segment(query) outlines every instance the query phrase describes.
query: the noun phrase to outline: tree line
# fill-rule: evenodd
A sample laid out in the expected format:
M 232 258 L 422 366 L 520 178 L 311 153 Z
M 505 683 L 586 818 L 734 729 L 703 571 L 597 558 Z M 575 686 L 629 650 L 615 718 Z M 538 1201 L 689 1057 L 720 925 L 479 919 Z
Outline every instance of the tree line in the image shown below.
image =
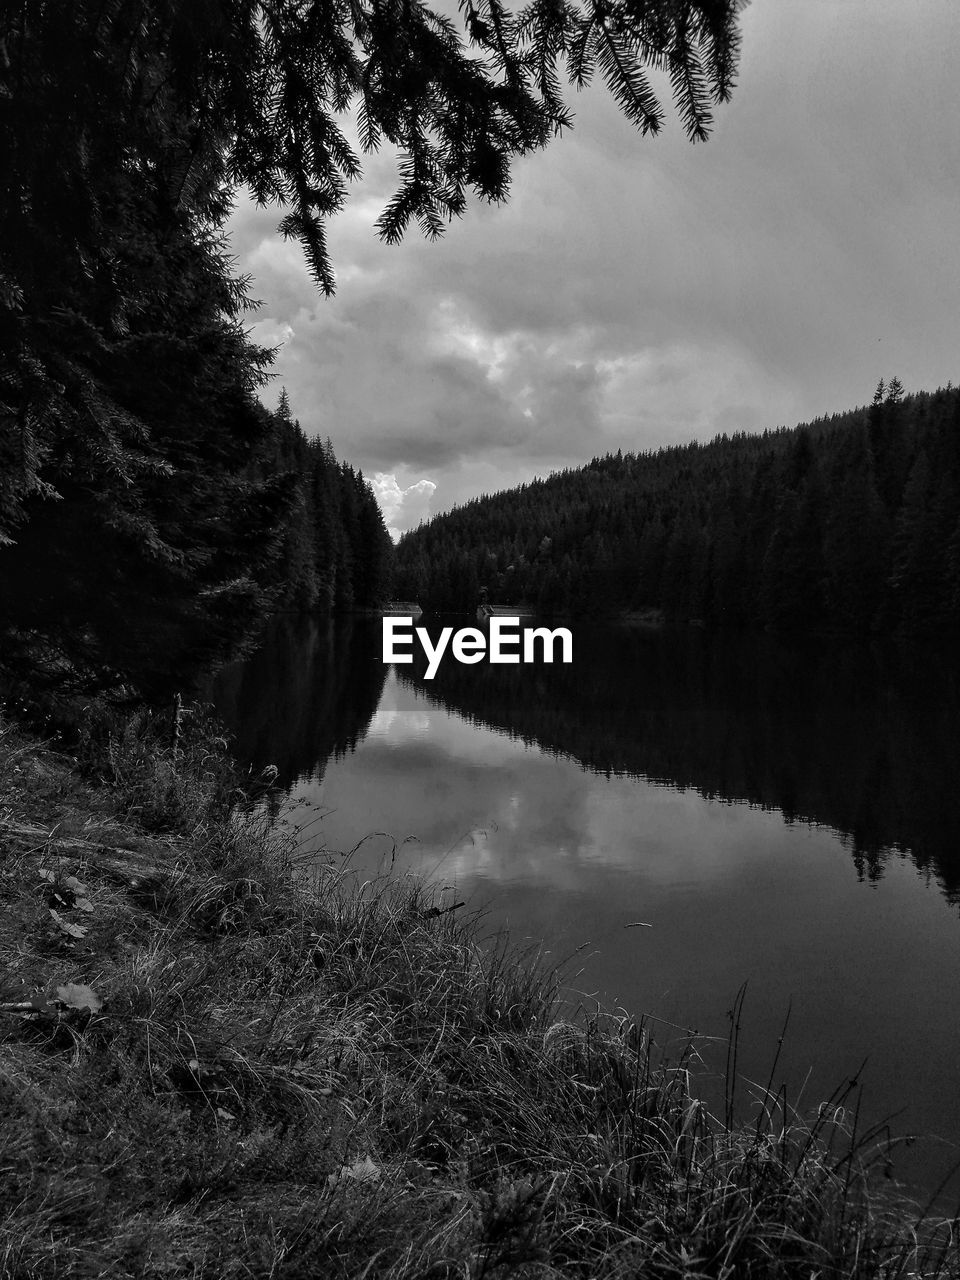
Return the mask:
M 471 0 L 454 19 L 427 6 L 365 0 L 341 6 L 307 0 L 24 0 L 0 6 L 0 606 L 0 676 L 35 688 L 122 689 L 153 697 L 233 652 L 277 603 L 342 608 L 372 601 L 382 582 L 386 546 L 361 478 L 266 410 L 259 400 L 272 354 L 251 342 L 243 321 L 252 305 L 248 281 L 236 275 L 223 230 L 237 187 L 282 211 L 279 231 L 302 244 L 308 268 L 324 294 L 335 288 L 325 224 L 345 203 L 361 157 L 386 142 L 397 150 L 397 188 L 375 225 L 382 239 L 396 243 L 412 224 L 432 239 L 476 197 L 494 203 L 508 198 L 512 158 L 542 147 L 570 123 L 560 76 L 581 87 L 596 74 L 641 133 L 658 131 L 665 113 L 646 73 L 651 66 L 669 72 L 669 91 L 689 138 L 706 138 L 715 106 L 730 97 L 739 54 L 738 0 L 634 5 L 627 0 L 553 0 L 513 12 L 498 0 Z M 350 111 L 359 127 L 359 149 L 340 125 Z
M 288 610 L 327 613 L 371 609 L 383 603 L 388 593 L 392 573 L 393 543 L 386 529 L 380 507 L 362 472 L 343 462 L 338 462 L 329 439 L 308 438 L 293 417 L 285 388 L 274 416 L 275 435 L 272 450 L 253 467 L 258 479 L 265 483 L 273 474 L 288 474 L 295 478 L 294 496 L 285 520 L 277 567 L 276 607 Z
M 660 609 L 669 617 L 798 630 L 837 629 L 859 633 L 954 628 L 960 623 L 960 391 L 951 387 L 907 396 L 897 378 L 879 385 L 870 405 L 798 426 L 639 453 L 596 456 L 589 464 L 467 503 L 403 536 L 398 547 L 397 594 L 439 610 L 472 611 L 484 586 L 495 604 L 528 603 L 547 613 L 606 616 L 644 609 Z
M 0 191 L 0 678 L 33 691 L 104 690 L 160 698 L 236 652 L 276 607 L 347 609 L 379 601 L 391 549 L 376 502 L 361 474 L 337 461 L 329 444 L 306 441 L 284 395 L 275 414 L 259 401 L 273 354 L 251 342 L 242 323 L 251 304 L 247 281 L 236 276 L 221 229 L 232 204 L 221 152 L 201 146 L 176 84 L 181 51 L 160 12 L 81 4 L 5 12 L 0 29 L 4 92 L 0 94 L 0 142 L 6 178 Z

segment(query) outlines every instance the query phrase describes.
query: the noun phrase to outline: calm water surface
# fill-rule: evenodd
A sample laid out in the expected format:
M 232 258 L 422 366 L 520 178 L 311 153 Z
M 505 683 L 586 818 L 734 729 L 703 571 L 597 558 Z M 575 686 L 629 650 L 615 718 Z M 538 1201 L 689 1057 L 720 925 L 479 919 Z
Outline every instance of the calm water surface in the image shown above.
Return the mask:
M 219 674 L 213 696 L 245 759 L 280 767 L 288 819 L 304 826 L 301 839 L 323 859 L 355 849 L 351 862 L 365 872 L 384 865 L 423 873 L 485 913 L 485 929 L 508 926 L 514 940 L 538 943 L 565 966 L 572 998 L 656 1016 L 661 1042 L 676 1038 L 671 1023 L 723 1039 L 736 991 L 747 983 L 739 1068 L 747 1079 L 765 1082 L 788 1006 L 791 1016 L 777 1075 L 792 1099 L 813 1106 L 865 1063 L 862 1113 L 872 1122 L 891 1116 L 893 1129 L 926 1136 L 897 1158 L 897 1174 L 928 1193 L 960 1154 L 960 689 L 957 661 L 934 650 L 887 651 L 832 644 L 786 646 L 768 638 L 714 637 L 706 633 L 577 628 L 573 667 L 467 667 L 448 660 L 431 683 L 412 667 L 383 667 L 378 623 L 281 619 L 271 628 L 258 655 Z M 707 1040 L 703 1052 L 708 1073 L 722 1066 L 725 1047 Z

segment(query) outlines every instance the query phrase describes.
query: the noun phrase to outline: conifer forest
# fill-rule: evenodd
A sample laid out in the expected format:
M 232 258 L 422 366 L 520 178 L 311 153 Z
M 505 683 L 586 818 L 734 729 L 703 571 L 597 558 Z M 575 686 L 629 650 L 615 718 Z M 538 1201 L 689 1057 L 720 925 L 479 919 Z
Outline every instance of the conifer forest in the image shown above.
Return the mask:
M 835 630 L 865 634 L 955 630 L 960 619 L 960 390 L 949 388 L 906 396 L 896 376 L 877 386 L 871 405 L 795 427 L 636 454 L 620 453 L 466 504 L 405 535 L 398 548 L 397 593 L 439 609 L 468 609 L 485 586 L 496 603 L 529 603 L 547 613 L 601 617 L 653 609 L 675 619 L 796 631 Z
M 960 1273 L 960 951 L 960 390 L 954 385 L 958 330 L 956 62 L 960 16 L 955 0 L 818 5 L 796 0 L 0 0 L 0 1280 L 954 1280 Z

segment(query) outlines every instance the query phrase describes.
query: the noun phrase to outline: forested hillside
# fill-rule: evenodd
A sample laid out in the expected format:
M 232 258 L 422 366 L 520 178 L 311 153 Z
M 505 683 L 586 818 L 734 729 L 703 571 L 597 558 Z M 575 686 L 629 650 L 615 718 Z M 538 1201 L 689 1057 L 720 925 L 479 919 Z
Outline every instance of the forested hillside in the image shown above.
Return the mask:
M 360 471 L 336 460 L 330 440 L 308 439 L 292 415 L 285 390 L 274 418 L 275 433 L 270 451 L 252 468 L 263 483 L 276 474 L 293 476 L 294 496 L 286 515 L 276 575 L 277 586 L 276 603 L 284 609 L 327 612 L 370 608 L 382 603 L 389 589 L 394 550 L 375 496 Z
M 285 404 L 273 415 L 259 401 L 271 354 L 250 342 L 243 323 L 250 304 L 245 280 L 236 276 L 222 232 L 236 182 L 215 117 L 223 62 L 204 56 L 190 8 L 78 5 L 17 7 L 0 11 L 0 387 L 0 677 L 27 689 L 119 689 L 152 697 L 187 686 L 192 673 L 229 656 L 277 605 L 347 607 L 372 602 L 382 587 L 387 540 L 373 497 L 358 474 L 337 462 L 329 448 L 303 439 Z
M 494 603 L 532 603 L 545 612 L 599 616 L 655 607 L 674 617 L 798 629 L 835 628 L 860 632 L 954 628 L 960 620 L 960 391 L 951 388 L 905 396 L 897 378 L 878 387 L 871 406 L 760 435 L 740 434 L 655 452 L 594 458 L 589 465 L 470 502 L 405 535 L 398 548 L 397 594 L 439 610 L 472 610 L 484 585 Z
M 294 0 L 199 4 L 192 0 L 73 0 L 65 5 L 28 0 L 0 6 L 0 676 L 28 689 L 75 687 L 157 696 L 232 652 L 276 604 L 346 608 L 371 602 L 382 588 L 388 546 L 361 477 L 267 412 L 257 398 L 271 355 L 252 343 L 242 321 L 252 304 L 222 232 L 238 187 L 282 212 L 278 230 L 303 246 L 308 269 L 324 294 L 335 290 L 325 225 L 344 205 L 365 154 L 388 142 L 397 152 L 397 186 L 375 225 L 382 239 L 395 244 L 412 224 L 432 239 L 467 208 L 468 193 L 494 203 L 508 197 L 512 158 L 545 146 L 570 120 L 557 71 L 582 85 L 597 71 L 622 111 L 643 133 L 659 131 L 665 114 L 645 70 L 671 65 L 670 94 L 690 139 L 707 138 L 714 106 L 731 95 L 739 44 L 736 2 L 645 7 L 564 3 L 516 17 L 468 5 L 460 25 L 422 5 L 305 5 Z M 351 109 L 359 123 L 359 152 L 340 125 Z

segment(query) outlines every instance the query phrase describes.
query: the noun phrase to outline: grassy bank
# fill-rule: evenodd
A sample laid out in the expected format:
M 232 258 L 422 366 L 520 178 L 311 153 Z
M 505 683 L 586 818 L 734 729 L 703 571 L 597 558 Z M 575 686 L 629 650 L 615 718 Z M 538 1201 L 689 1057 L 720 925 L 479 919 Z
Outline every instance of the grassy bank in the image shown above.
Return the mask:
M 645 1028 L 613 1016 L 572 1025 L 559 1018 L 555 977 L 480 940 L 478 923 L 440 907 L 424 886 L 407 880 L 359 885 L 331 866 L 310 883 L 297 863 L 296 837 L 230 807 L 243 783 L 206 725 L 189 716 L 177 749 L 142 716 L 116 732 L 87 730 L 69 758 L 0 719 L 0 1272 L 3 1277 L 417 1277 L 875 1277 L 954 1275 L 959 1261 L 955 1230 L 894 1201 L 868 1146 L 851 1152 L 837 1100 L 807 1126 L 767 1095 L 741 1122 L 710 1117 L 691 1094 L 686 1057 L 666 1063 L 652 1050 Z

